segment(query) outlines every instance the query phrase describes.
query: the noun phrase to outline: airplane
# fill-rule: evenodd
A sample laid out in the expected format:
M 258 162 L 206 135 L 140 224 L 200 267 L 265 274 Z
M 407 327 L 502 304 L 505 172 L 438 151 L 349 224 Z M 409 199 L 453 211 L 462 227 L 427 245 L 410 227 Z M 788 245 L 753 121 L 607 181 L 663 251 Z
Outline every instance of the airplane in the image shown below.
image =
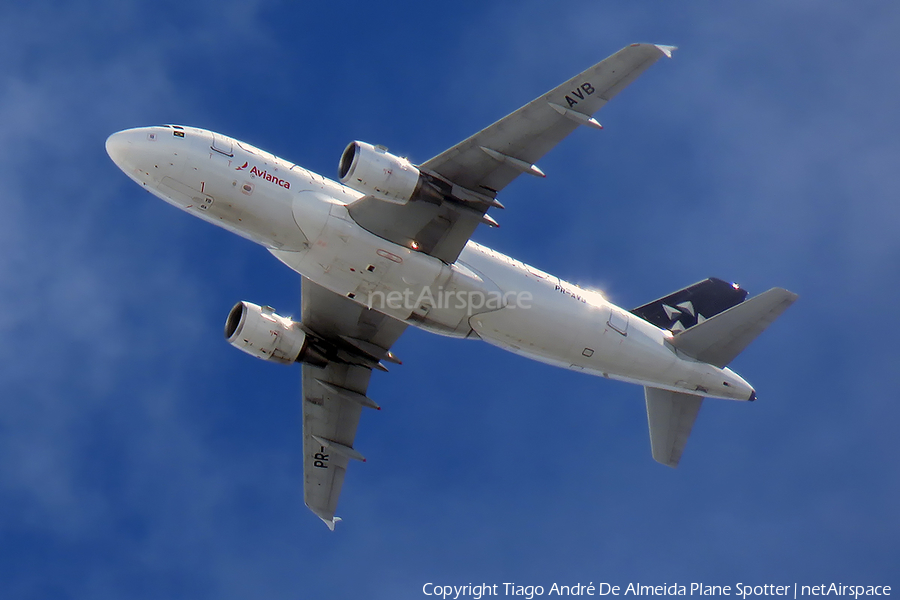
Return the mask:
M 301 320 L 278 315 L 272 307 L 239 301 L 227 315 L 224 334 L 230 344 L 260 359 L 285 364 L 302 363 L 304 502 L 332 531 L 340 518 L 334 515 L 349 462 L 366 460 L 353 443 L 362 410 L 381 408 L 366 394 L 372 372 L 400 362 L 390 349 L 408 325 L 446 336 L 479 340 L 544 363 L 644 386 L 652 457 L 663 465 L 677 466 L 704 398 L 755 401 L 755 388 L 726 366 L 797 299 L 797 294 L 777 287 L 749 299 L 741 286 L 712 277 L 629 311 L 614 305 L 599 291 L 576 286 L 469 239 L 479 225 L 498 226 L 488 210 L 504 208 L 498 193 L 521 174 L 545 177 L 536 162 L 577 127 L 603 128 L 593 115 L 661 57 L 672 57 L 674 46 L 633 43 L 424 163 L 415 165 L 380 146 L 358 141 L 350 142 L 339 161 L 337 182 L 241 141 L 199 128 L 175 125 L 132 128 L 112 134 L 105 143 L 110 158 L 125 174 L 150 193 L 191 214 L 259 244 L 301 276 Z

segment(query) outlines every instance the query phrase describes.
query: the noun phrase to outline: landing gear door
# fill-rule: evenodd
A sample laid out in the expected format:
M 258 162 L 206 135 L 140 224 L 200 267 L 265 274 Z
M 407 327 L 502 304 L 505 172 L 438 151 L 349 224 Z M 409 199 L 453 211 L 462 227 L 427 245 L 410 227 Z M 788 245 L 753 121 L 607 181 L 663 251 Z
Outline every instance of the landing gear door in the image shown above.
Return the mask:
M 629 317 L 628 313 L 611 308 L 609 313 L 608 324 L 612 329 L 624 336 L 627 336 Z

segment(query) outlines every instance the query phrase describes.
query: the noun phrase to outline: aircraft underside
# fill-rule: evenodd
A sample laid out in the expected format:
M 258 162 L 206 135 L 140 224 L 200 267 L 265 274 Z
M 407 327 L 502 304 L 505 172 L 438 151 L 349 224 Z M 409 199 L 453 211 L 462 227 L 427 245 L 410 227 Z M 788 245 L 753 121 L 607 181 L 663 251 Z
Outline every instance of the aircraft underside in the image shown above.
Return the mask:
M 599 291 L 581 288 L 469 240 L 478 224 L 497 225 L 487 211 L 502 209 L 496 193 L 520 174 L 545 176 L 534 163 L 577 126 L 600 127 L 591 115 L 660 57 L 671 55 L 672 47 L 635 43 L 418 167 L 378 146 L 354 141 L 339 160 L 340 182 L 329 180 L 245 143 L 214 132 L 176 125 L 131 129 L 110 135 L 106 149 L 117 165 L 138 184 L 172 205 L 266 247 L 275 257 L 303 276 L 301 320 L 283 318 L 269 307 L 239 302 L 226 319 L 226 339 L 241 350 L 268 361 L 303 364 L 304 486 L 307 505 L 333 529 L 338 498 L 349 462 L 366 460 L 353 443 L 362 409 L 379 407 L 366 393 L 371 373 L 399 360 L 389 349 L 409 324 L 445 336 L 477 339 L 541 362 L 644 385 L 653 457 L 664 464 L 677 465 L 704 397 L 755 400 L 755 390 L 726 366 L 797 297 L 778 287 L 750 299 L 737 285 L 710 278 L 630 311 L 613 305 Z

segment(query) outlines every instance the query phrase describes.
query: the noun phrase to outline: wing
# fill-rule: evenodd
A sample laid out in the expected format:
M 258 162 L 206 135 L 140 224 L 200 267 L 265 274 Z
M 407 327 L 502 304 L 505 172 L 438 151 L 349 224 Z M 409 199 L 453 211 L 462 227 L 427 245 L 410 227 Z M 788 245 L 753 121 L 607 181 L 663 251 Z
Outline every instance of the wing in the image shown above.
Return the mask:
M 503 206 L 496 202 L 496 194 L 522 173 L 545 176 L 535 163 L 581 124 L 600 129 L 599 123 L 590 117 L 662 56 L 671 56 L 674 47 L 646 44 L 634 44 L 623 49 L 444 152 L 420 165 L 420 170 L 436 190 L 440 190 L 443 200 L 414 200 L 404 205 L 390 205 L 371 197 L 363 198 L 350 206 L 350 213 L 360 225 L 375 234 L 407 247 L 415 240 L 415 247 L 448 263 L 454 262 L 479 223 L 493 224 L 484 215 L 491 206 Z
M 303 277 L 301 291 L 301 321 L 305 329 L 339 349 L 324 368 L 304 364 L 302 370 L 304 461 L 304 497 L 306 505 L 332 529 L 336 521 L 335 512 L 349 460 L 366 460 L 353 446 L 362 408 L 379 408 L 366 394 L 372 368 L 381 368 L 379 360 L 396 360 L 388 350 L 406 328 L 406 324 L 333 293 Z
M 671 56 L 672 47 L 647 44 L 634 44 L 621 50 L 460 143 L 421 165 L 422 169 L 436 173 L 463 187 L 478 191 L 498 192 L 523 172 L 540 175 L 544 173 L 531 169 L 535 163 L 580 125 L 599 127 L 590 117 L 662 56 Z

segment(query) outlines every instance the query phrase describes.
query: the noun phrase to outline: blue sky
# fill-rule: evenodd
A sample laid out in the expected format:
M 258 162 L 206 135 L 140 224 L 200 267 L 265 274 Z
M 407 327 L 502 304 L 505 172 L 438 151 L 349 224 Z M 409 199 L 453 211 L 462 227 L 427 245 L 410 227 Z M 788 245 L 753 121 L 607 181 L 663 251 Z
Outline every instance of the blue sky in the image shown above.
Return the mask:
M 392 3 L 186 2 L 39 2 L 0 5 L 0 179 L 0 554 L 0 589 L 4 598 L 418 598 L 423 584 L 642 582 L 899 584 L 900 528 L 897 436 L 900 225 L 900 77 L 895 54 L 900 8 L 888 2 L 829 3 L 523 2 Z M 577 131 L 540 163 L 548 179 L 521 178 L 503 192 L 500 230 L 478 230 L 474 239 L 574 282 L 599 288 L 623 306 L 635 306 L 710 275 L 737 281 L 754 294 L 779 284 L 801 294 L 798 303 L 731 365 L 758 389 L 755 404 L 707 401 L 677 471 L 651 461 L 641 389 L 535 364 L 488 346 L 409 330 L 394 348 L 405 364 L 373 378 L 370 394 L 385 410 L 364 415 L 357 440 L 369 463 L 351 466 L 338 512 L 346 519 L 333 534 L 302 505 L 299 370 L 255 361 L 224 343 L 221 331 L 229 307 L 242 298 L 296 314 L 300 280 L 263 249 L 175 210 L 134 186 L 107 158 L 102 142 L 116 129 L 182 122 L 230 134 L 331 177 L 346 142 L 361 138 L 422 162 L 594 63 L 635 40 L 679 45 L 673 61 L 661 61 L 597 115 L 605 131 Z

